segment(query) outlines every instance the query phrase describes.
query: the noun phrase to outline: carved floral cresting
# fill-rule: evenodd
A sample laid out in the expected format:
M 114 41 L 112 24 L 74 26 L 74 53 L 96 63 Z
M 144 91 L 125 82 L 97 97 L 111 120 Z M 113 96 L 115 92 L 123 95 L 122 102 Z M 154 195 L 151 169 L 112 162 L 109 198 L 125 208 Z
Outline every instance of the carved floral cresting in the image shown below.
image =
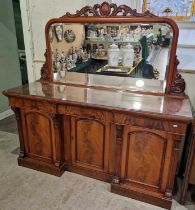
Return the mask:
M 137 11 L 136 9 L 132 9 L 129 7 L 125 5 L 116 6 L 118 5 L 111 3 L 110 5 L 108 2 L 104 2 L 101 4 L 96 4 L 92 7 L 93 6 L 86 6 L 81 9 L 76 11 L 76 14 L 73 14 L 67 13 L 63 16 L 60 18 L 72 17 L 89 16 L 102 17 L 106 17 L 123 16 L 127 16 L 144 17 L 156 17 L 156 16 L 148 11 L 142 14 L 143 13 L 137 13 Z

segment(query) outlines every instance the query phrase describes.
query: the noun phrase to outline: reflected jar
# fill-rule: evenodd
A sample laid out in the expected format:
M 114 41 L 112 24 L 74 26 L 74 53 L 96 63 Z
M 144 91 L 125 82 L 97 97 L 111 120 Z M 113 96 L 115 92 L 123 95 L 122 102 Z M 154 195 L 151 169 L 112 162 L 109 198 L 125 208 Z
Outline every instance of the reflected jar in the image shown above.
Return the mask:
M 134 58 L 134 51 L 133 47 L 129 42 L 129 44 L 125 46 L 122 50 L 122 63 L 124 67 L 131 68 L 133 66 Z
M 117 45 L 113 43 L 112 46 L 111 44 L 108 50 L 108 65 L 111 66 L 115 67 L 118 66 L 119 60 L 119 49 Z

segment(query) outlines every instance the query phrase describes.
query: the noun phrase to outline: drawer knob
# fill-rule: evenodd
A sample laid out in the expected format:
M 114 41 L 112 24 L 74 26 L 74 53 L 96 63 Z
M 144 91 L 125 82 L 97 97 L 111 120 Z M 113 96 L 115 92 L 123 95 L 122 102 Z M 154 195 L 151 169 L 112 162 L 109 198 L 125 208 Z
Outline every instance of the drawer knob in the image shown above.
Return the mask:
M 179 126 L 175 124 L 175 125 L 172 126 L 175 128 L 177 128 Z

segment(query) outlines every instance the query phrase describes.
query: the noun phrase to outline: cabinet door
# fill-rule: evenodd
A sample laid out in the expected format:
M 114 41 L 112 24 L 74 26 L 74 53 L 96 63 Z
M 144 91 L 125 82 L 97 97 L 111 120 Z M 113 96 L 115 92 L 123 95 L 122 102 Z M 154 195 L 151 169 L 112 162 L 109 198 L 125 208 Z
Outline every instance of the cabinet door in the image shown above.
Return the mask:
M 71 135 L 72 143 L 71 141 L 72 153 L 72 163 L 74 166 L 78 166 L 80 167 L 103 172 L 107 172 L 108 170 L 109 144 L 109 136 L 110 128 L 109 123 L 100 121 L 100 120 L 85 118 L 80 118 L 72 117 L 71 120 Z
M 152 129 L 148 129 L 136 127 L 125 126 L 124 128 L 122 152 L 121 169 L 121 177 L 124 182 L 128 182 L 137 187 L 151 188 L 151 189 L 163 192 L 166 188 L 171 158 L 173 140 L 172 136 L 163 131 L 159 131 Z
M 61 151 L 60 130 L 58 125 L 59 123 L 57 118 L 56 116 L 58 115 L 51 115 L 47 113 L 29 108 L 25 108 L 23 109 L 22 110 L 22 121 L 24 129 L 23 129 L 25 141 L 25 150 L 26 156 L 31 158 L 35 160 L 38 160 L 50 163 L 54 162 L 53 163 L 57 166 L 59 166 L 61 162 Z

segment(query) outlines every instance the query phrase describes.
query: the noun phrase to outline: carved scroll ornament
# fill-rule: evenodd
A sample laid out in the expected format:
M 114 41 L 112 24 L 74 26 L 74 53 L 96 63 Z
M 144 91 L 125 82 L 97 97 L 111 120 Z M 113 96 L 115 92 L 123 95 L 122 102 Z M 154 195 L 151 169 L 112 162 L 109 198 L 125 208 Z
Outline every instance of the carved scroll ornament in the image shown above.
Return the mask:
M 49 80 L 49 76 L 48 65 L 48 60 L 47 49 L 44 54 L 45 58 L 45 62 L 42 67 L 41 70 L 41 80 Z
M 92 7 L 93 6 L 86 6 L 81 9 L 76 11 L 76 14 L 73 14 L 67 13 L 63 16 L 60 18 L 75 17 L 79 17 L 83 16 L 88 17 L 86 16 L 103 17 L 108 17 L 121 16 L 125 16 L 144 17 L 156 17 L 156 16 L 148 11 L 147 11 L 144 13 L 137 13 L 137 11 L 136 9 L 132 9 L 129 7 L 125 5 L 123 5 L 117 6 L 117 5 L 113 3 L 109 4 L 108 2 L 104 2 L 101 4 L 96 4 Z
M 184 80 L 180 74 L 178 72 L 177 67 L 179 64 L 179 60 L 178 60 L 176 55 L 175 62 L 175 75 L 174 75 L 170 89 L 170 93 L 173 94 L 184 94 L 185 89 L 186 85 Z

